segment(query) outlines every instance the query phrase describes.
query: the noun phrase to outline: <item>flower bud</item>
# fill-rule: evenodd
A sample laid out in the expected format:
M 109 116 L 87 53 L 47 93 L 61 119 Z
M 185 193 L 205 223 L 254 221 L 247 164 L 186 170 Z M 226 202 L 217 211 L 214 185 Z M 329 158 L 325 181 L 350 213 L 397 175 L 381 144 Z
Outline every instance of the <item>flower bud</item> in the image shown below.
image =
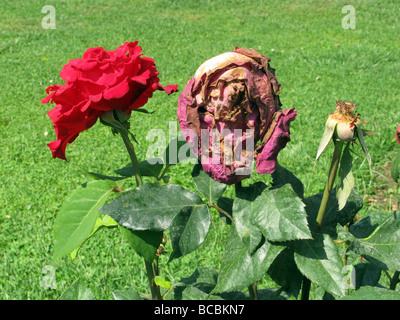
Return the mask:
M 315 165 L 322 153 L 326 148 L 332 139 L 337 141 L 348 142 L 358 139 L 364 151 L 367 156 L 369 165 L 371 165 L 371 162 L 368 150 L 363 139 L 363 135 L 368 134 L 373 134 L 373 133 L 360 128 L 361 121 L 360 120 L 360 114 L 354 112 L 356 104 L 350 102 L 336 101 L 336 111 L 328 116 L 325 126 L 325 130 L 321 139 L 315 161 L 314 168 L 315 170 Z
M 329 121 L 336 124 L 336 131 L 335 129 L 336 138 L 342 141 L 347 142 L 353 140 L 355 136 L 356 127 L 360 122 L 359 118 L 361 115 L 353 113 L 356 106 L 357 105 L 350 102 L 337 101 L 336 106 L 336 111 L 329 116 L 327 121 Z
M 354 136 L 354 126 L 352 127 L 350 123 L 343 122 L 339 122 L 336 127 L 336 134 L 338 139 L 345 142 L 353 140 Z

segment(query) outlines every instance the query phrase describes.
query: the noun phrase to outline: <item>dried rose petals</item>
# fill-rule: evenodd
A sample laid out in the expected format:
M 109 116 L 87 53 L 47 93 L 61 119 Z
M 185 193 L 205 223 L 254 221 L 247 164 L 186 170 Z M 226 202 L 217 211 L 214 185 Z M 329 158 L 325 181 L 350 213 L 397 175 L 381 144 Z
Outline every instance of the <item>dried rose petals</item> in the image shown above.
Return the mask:
M 181 129 L 194 154 L 200 157 L 203 168 L 213 179 L 228 184 L 236 183 L 250 176 L 252 159 L 256 160 L 256 172 L 263 174 L 274 172 L 279 151 L 285 147 L 290 138 L 289 124 L 296 118 L 296 109 L 281 110 L 279 95 L 281 88 L 275 75 L 275 70 L 269 66 L 269 58 L 252 49 L 235 48 L 234 52 L 227 52 L 217 56 L 205 62 L 199 67 L 194 76 L 189 80 L 178 101 L 178 118 Z

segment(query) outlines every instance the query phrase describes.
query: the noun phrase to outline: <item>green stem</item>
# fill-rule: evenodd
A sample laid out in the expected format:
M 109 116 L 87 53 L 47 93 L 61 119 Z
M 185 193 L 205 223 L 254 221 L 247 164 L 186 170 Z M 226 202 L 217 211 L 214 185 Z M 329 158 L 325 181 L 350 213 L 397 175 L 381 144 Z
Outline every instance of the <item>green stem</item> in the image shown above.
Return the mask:
M 311 284 L 311 282 L 308 278 L 304 277 L 303 278 L 302 290 L 301 295 L 301 300 L 309 300 L 309 296 Z
M 156 262 L 151 263 L 146 260 L 145 259 L 145 264 L 147 275 L 149 281 L 152 298 L 152 300 L 162 300 L 162 298 L 159 286 L 155 285 L 154 279 L 157 273 L 157 267 Z
M 314 228 L 314 232 L 320 232 L 322 224 L 326 211 L 330 195 L 332 190 L 339 164 L 343 146 L 344 142 L 342 141 L 335 141 L 335 147 L 330 168 L 328 178 L 326 185 L 321 202 L 321 203 L 316 220 L 316 224 Z
M 328 204 L 329 198 L 332 191 L 338 168 L 344 143 L 343 141 L 334 141 L 335 146 L 327 181 L 323 195 L 318 213 L 316 220 L 316 223 L 313 231 L 317 233 L 321 231 L 323 221 L 326 211 Z M 302 300 L 309 300 L 309 294 L 311 285 L 311 281 L 305 277 L 303 279 L 303 283 L 301 297 Z
M 155 259 L 152 264 L 145 259 L 145 266 L 148 279 L 150 287 L 152 298 L 154 300 L 162 300 L 162 298 L 159 286 L 155 284 L 154 279 L 157 274 L 158 276 L 158 261 Z M 131 160 L 136 181 L 138 187 L 143 184 L 142 178 L 140 173 L 137 159 L 134 147 L 129 138 L 123 131 L 116 128 L 120 134 L 123 140 Z
M 137 185 L 137 186 L 141 186 L 143 184 L 141 176 L 139 170 L 138 162 L 136 157 L 135 150 L 133 145 L 127 136 L 125 136 L 121 131 L 120 134 L 123 140 L 129 155 L 130 156 L 136 181 Z
M 288 288 L 285 286 L 283 286 L 281 287 L 274 292 L 270 299 L 270 300 L 274 300 L 278 297 L 279 297 L 280 294 Z
M 166 173 L 168 169 L 169 169 L 171 165 L 170 164 L 166 164 L 166 165 L 163 170 L 157 178 L 157 181 L 160 181 Z
M 250 300 L 258 300 L 257 285 L 256 281 L 255 283 L 251 284 L 248 288 L 249 293 L 250 297 Z
M 399 281 L 400 271 L 395 271 L 393 276 L 390 281 L 390 288 L 391 290 L 395 290 L 396 288 L 396 286 Z
M 256 282 L 252 284 L 248 287 L 249 295 L 251 300 L 258 300 L 257 286 L 257 282 Z M 242 188 L 242 184 L 241 181 L 235 184 L 235 192 L 236 194 L 241 191 L 239 190 Z M 229 215 L 228 215 L 231 219 L 233 222 L 233 218 Z
M 212 203 L 210 203 L 209 206 L 213 207 L 215 209 L 226 216 L 232 221 L 233 221 L 233 217 L 227 212 L 221 208 L 216 205 Z

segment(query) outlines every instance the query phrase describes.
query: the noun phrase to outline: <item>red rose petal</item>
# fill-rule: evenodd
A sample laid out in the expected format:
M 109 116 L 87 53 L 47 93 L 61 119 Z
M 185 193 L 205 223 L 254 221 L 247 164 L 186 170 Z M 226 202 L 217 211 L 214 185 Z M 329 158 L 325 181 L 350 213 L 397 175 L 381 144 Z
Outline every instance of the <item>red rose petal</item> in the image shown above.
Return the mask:
M 113 99 L 117 99 L 122 97 L 127 94 L 130 88 L 128 82 L 126 81 L 122 81 L 117 85 L 104 91 L 103 95 L 104 99 L 110 100 Z
M 177 85 L 171 85 L 163 86 L 159 85 L 158 87 L 160 91 L 161 90 L 165 91 L 168 95 L 177 91 Z
M 288 109 L 280 111 L 278 114 L 279 118 L 276 125 L 274 130 L 270 138 L 263 148 L 256 160 L 256 172 L 262 174 L 270 174 L 275 171 L 277 156 L 281 149 L 283 149 L 290 140 L 290 122 L 296 118 L 297 113 L 295 109 Z

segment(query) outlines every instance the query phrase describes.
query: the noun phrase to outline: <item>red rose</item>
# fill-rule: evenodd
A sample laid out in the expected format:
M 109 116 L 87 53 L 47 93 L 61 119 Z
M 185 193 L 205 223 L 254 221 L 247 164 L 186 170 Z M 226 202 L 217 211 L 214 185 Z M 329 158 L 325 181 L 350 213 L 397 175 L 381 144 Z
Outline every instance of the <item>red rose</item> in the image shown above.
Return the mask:
M 67 143 L 72 143 L 81 132 L 93 126 L 104 111 L 119 110 L 129 114 L 132 109 L 136 109 L 145 105 L 155 90 L 164 90 L 168 95 L 177 90 L 177 85 L 161 86 L 159 82 L 158 73 L 153 59 L 146 57 L 142 57 L 141 48 L 136 42 L 127 42 L 114 51 L 107 51 L 100 47 L 88 49 L 83 55 L 82 59 L 70 60 L 61 71 L 60 76 L 65 81 L 65 85 L 57 85 L 51 86 L 46 89 L 48 96 L 42 100 L 42 103 L 54 102 L 57 106 L 48 112 L 48 116 L 53 120 L 57 140 L 47 144 L 55 157 L 66 160 L 65 152 Z

